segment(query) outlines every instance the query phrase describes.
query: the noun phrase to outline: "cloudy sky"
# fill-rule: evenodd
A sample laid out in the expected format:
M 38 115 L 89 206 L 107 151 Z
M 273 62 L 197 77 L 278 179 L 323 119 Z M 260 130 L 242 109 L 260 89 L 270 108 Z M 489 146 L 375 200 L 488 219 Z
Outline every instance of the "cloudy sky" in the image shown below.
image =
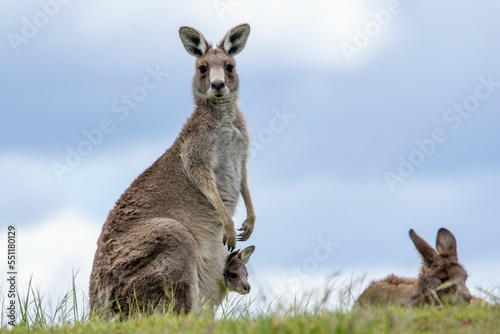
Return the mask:
M 288 285 L 297 290 L 338 270 L 348 276 L 375 278 L 392 272 L 416 276 L 420 261 L 407 233 L 411 227 L 432 244 L 439 227 L 448 227 L 458 239 L 460 259 L 469 273 L 471 289 L 500 286 L 500 44 L 499 3 L 492 1 L 459 2 L 453 1 L 279 1 L 217 0 L 195 1 L 37 1 L 0 1 L 0 200 L 1 242 L 5 250 L 8 225 L 17 226 L 18 264 L 20 286 L 30 278 L 53 300 L 66 291 L 73 271 L 78 271 L 77 282 L 86 292 L 96 241 L 107 214 L 126 187 L 171 145 L 193 108 L 190 89 L 194 59 L 182 48 L 177 29 L 185 24 L 201 30 L 209 41 L 218 42 L 230 27 L 248 21 L 252 29 L 246 49 L 237 57 L 241 86 L 240 104 L 249 123 L 252 140 L 249 180 L 257 216 L 256 229 L 250 240 L 238 246 L 257 245 L 250 264 L 255 293 Z M 246 212 L 241 204 L 234 220 L 241 225 Z M 5 255 L 0 264 L 5 269 Z

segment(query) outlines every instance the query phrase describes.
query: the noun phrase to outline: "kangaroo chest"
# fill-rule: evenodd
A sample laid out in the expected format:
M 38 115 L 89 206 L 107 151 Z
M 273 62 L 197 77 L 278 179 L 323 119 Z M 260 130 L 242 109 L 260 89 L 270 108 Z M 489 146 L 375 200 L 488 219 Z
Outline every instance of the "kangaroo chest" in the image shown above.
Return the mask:
M 212 165 L 216 180 L 217 187 L 220 195 L 230 213 L 234 212 L 239 195 L 242 178 L 242 170 L 248 147 L 248 141 L 245 135 L 240 128 L 233 122 L 227 122 L 222 125 L 217 134 L 215 142 L 215 151 L 213 156 Z

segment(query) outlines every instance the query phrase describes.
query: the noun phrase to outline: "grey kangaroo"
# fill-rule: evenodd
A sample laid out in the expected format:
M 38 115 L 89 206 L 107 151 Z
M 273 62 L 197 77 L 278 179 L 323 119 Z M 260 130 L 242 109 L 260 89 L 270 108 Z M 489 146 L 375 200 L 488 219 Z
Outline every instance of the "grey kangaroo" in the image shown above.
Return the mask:
M 192 311 L 213 310 L 220 305 L 226 284 L 223 274 L 226 259 L 238 241 L 246 241 L 254 230 L 255 215 L 248 185 L 246 164 L 249 141 L 245 119 L 237 104 L 239 89 L 239 83 L 234 56 L 243 50 L 250 32 L 249 24 L 241 24 L 231 29 L 216 47 L 208 43 L 200 32 L 190 27 L 181 27 L 179 31 L 180 38 L 187 52 L 197 58 L 192 87 L 195 105 L 194 111 L 171 147 L 136 179 L 118 200 L 105 221 L 98 241 L 90 280 L 89 295 L 91 309 L 107 309 L 106 316 L 111 317 L 130 308 L 132 303 L 146 312 L 154 312 L 171 303 L 177 312 L 186 313 Z M 241 193 L 248 215 L 237 238 L 232 217 Z
M 372 305 L 382 306 L 386 305 L 409 306 L 435 305 L 440 307 L 446 304 L 470 303 L 472 297 L 466 285 L 467 273 L 458 261 L 456 240 L 453 234 L 445 228 L 440 228 L 436 240 L 436 250 L 420 237 L 411 229 L 409 233 L 410 237 L 421 256 L 423 261 L 420 273 L 417 279 L 402 278 L 394 275 L 390 275 L 384 279 L 372 282 L 360 296 L 355 305 L 367 306 Z

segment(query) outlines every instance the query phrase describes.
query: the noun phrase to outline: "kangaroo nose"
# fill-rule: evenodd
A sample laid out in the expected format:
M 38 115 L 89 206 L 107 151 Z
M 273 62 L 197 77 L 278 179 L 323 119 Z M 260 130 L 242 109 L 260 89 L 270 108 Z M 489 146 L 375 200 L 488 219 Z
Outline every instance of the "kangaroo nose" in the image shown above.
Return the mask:
M 248 294 L 250 290 L 250 285 L 246 284 L 247 285 L 244 285 L 242 289 L 244 294 Z
M 211 83 L 212 90 L 213 89 L 217 91 L 221 90 L 221 89 L 225 88 L 225 83 L 221 80 L 216 80 Z

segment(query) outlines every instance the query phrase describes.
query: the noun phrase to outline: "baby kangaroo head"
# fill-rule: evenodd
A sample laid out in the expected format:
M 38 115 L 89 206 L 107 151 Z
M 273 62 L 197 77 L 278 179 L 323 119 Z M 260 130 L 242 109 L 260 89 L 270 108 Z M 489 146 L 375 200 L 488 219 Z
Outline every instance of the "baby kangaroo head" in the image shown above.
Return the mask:
M 221 42 L 215 48 L 210 44 L 198 30 L 190 27 L 181 27 L 179 31 L 180 38 L 187 52 L 191 55 L 197 58 L 196 63 L 196 71 L 193 81 L 193 90 L 195 98 L 205 100 L 224 101 L 236 99 L 239 87 L 239 80 L 236 72 L 234 56 L 240 53 L 244 48 L 250 32 L 250 26 L 247 24 L 241 24 L 229 30 Z
M 429 244 L 415 233 L 412 229 L 409 231 L 410 237 L 421 256 L 423 261 L 417 284 L 420 292 L 426 304 L 435 304 L 440 306 L 446 304 L 470 303 L 472 297 L 466 285 L 467 274 L 463 267 L 459 264 L 457 254 L 457 246 L 455 236 L 448 230 L 442 227 L 438 232 L 436 239 L 436 250 L 432 248 Z
M 226 281 L 226 285 L 229 291 L 234 291 L 244 295 L 250 293 L 250 286 L 248 282 L 248 274 L 246 266 L 250 257 L 255 250 L 255 246 L 250 246 L 241 251 L 238 250 L 233 252 L 227 257 L 224 272 L 224 277 Z

